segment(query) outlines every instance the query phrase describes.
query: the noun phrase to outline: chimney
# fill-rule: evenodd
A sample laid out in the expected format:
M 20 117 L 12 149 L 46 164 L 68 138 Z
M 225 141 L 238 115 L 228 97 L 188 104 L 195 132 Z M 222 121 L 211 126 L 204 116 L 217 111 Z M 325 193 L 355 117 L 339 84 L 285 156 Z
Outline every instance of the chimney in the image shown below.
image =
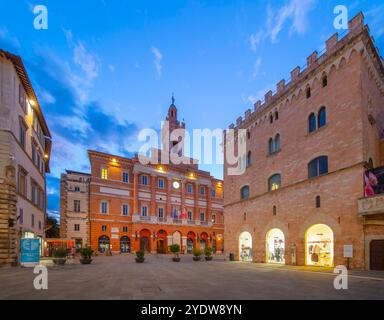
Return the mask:
M 265 94 L 265 103 L 269 103 L 272 98 L 272 92 L 271 90 L 269 91 Z
M 233 123 L 229 125 L 229 129 L 234 129 L 235 125 Z
M 277 88 L 277 92 L 278 94 L 282 92 L 285 88 L 285 81 L 283 78 L 279 83 L 278 81 Z
M 362 12 L 359 12 L 356 16 L 351 19 L 348 23 L 349 30 L 350 32 L 353 31 L 357 30 L 358 31 L 362 30 L 362 29 L 364 25 L 364 16 Z
M 331 49 L 337 44 L 338 40 L 338 33 L 336 33 L 330 37 L 326 42 L 326 51 L 329 52 L 330 52 Z
M 307 58 L 307 67 L 311 67 L 317 60 L 318 56 L 318 53 L 319 52 L 315 51 L 308 57 Z
M 242 121 L 242 117 L 241 116 L 237 118 L 236 122 L 236 126 L 237 126 L 241 125 Z
M 291 71 L 291 79 L 293 82 L 297 80 L 299 76 L 300 72 L 300 68 L 298 65 L 296 68 Z
M 247 109 L 245 113 L 245 119 L 248 119 L 249 118 L 251 114 L 251 110 L 249 109 Z

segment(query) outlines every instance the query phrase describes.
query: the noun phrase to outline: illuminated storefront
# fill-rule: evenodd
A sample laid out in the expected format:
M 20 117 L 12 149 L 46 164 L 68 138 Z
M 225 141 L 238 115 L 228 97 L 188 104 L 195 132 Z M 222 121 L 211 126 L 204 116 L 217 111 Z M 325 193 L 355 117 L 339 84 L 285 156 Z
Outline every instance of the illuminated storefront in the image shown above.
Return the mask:
M 320 266 L 329 267 L 333 266 L 334 250 L 334 238 L 332 229 L 326 225 L 322 224 L 317 224 L 309 228 L 306 233 L 306 264 L 312 266 Z
M 250 233 L 248 232 L 242 232 L 239 238 L 239 257 L 240 261 L 248 262 L 252 262 L 252 237 Z
M 266 240 L 266 246 L 267 262 L 270 263 L 274 263 L 285 264 L 284 252 L 285 248 L 285 244 L 284 233 L 279 229 L 274 228 L 276 229 L 272 229 L 267 233 Z

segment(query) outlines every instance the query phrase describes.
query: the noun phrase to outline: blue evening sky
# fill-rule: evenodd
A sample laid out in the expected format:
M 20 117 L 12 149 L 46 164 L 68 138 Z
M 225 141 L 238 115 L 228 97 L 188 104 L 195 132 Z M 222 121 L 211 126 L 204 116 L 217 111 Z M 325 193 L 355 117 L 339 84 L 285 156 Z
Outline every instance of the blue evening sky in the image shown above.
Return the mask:
M 333 26 L 333 10 L 336 5 L 347 5 L 350 18 L 362 10 L 379 47 L 383 47 L 384 23 L 384 3 L 380 0 L 353 1 L 297 0 L 224 1 L 212 0 L 207 1 L 81 0 L 42 0 L 38 2 L 21 0 L 0 0 L 0 48 L 22 56 L 54 138 L 51 163 L 51 174 L 47 176 L 48 205 L 49 213 L 57 216 L 59 209 L 59 174 L 66 169 L 89 171 L 86 149 L 92 149 L 129 156 L 140 148 L 136 136 L 142 128 L 160 129 L 160 122 L 165 116 L 174 91 L 180 119 L 184 118 L 188 128 L 225 128 L 270 89 L 274 90 L 277 82 L 283 78 L 287 79 L 291 70 L 298 65 L 305 65 L 306 57 L 315 50 L 322 50 L 326 39 L 337 31 Z M 48 7 L 48 30 L 35 30 L 33 8 L 40 3 Z M 216 177 L 222 178 L 222 167 L 218 165 L 204 166 L 200 169 L 209 170 Z

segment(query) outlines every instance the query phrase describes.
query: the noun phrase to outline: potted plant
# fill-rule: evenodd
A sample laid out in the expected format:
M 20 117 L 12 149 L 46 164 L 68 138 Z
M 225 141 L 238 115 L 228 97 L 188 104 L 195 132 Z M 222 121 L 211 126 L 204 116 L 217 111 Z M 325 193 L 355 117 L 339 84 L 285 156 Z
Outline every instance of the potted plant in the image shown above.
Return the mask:
M 200 261 L 202 257 L 201 258 L 202 254 L 202 250 L 195 248 L 194 247 L 192 254 L 193 252 L 193 260 L 196 261 Z
M 135 259 L 137 263 L 143 263 L 145 259 L 144 256 L 144 251 L 137 251 L 136 253 L 136 257 Z
M 92 258 L 93 250 L 89 247 L 85 248 L 81 248 L 79 251 L 81 256 L 80 262 L 83 264 L 90 264 L 92 262 Z
M 179 256 L 180 249 L 180 245 L 176 244 L 174 244 L 170 246 L 170 250 L 173 254 L 174 252 L 174 257 L 171 259 L 175 262 L 178 262 L 182 259 Z
M 54 258 L 53 260 L 54 264 L 59 265 L 64 265 L 67 259 L 66 260 L 67 254 L 67 250 L 63 248 L 58 248 L 54 253 Z
M 209 247 L 205 248 L 205 260 L 207 261 L 211 261 L 213 258 L 213 249 Z

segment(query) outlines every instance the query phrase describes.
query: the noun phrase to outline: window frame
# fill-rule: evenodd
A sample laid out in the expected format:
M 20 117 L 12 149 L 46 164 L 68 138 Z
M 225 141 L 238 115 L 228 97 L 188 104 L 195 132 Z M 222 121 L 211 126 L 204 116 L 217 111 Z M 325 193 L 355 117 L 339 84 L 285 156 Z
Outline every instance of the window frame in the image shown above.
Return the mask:
M 276 173 L 272 175 L 268 178 L 268 191 L 271 192 L 275 191 L 281 188 L 282 184 L 281 174 L 280 173 Z M 274 182 L 274 178 L 278 178 L 278 182 L 277 184 L 275 180 Z M 274 185 L 278 187 L 273 187 Z
M 104 200 L 100 201 L 100 213 L 106 215 L 104 214 L 109 214 L 109 204 L 107 200 Z M 106 209 L 104 213 L 103 210 L 104 212 L 103 208 L 104 210 L 103 206 L 105 203 L 105 209 Z
M 248 199 L 250 196 L 250 187 L 249 185 L 245 185 L 241 187 L 240 192 L 240 199 L 243 200 Z M 245 195 L 244 192 L 246 189 L 247 191 L 247 192 Z
M 326 175 L 329 173 L 329 161 L 328 156 L 324 155 L 322 156 L 320 156 L 313 159 L 308 163 L 308 178 L 310 179 Z M 323 172 L 322 173 L 320 169 L 321 165 L 320 161 L 322 160 L 325 159 L 326 161 L 323 165 L 325 164 L 326 166 L 326 170 Z M 316 169 L 316 174 L 314 175 L 312 174 L 313 169 Z M 310 166 L 315 165 L 317 166 L 314 168 Z

